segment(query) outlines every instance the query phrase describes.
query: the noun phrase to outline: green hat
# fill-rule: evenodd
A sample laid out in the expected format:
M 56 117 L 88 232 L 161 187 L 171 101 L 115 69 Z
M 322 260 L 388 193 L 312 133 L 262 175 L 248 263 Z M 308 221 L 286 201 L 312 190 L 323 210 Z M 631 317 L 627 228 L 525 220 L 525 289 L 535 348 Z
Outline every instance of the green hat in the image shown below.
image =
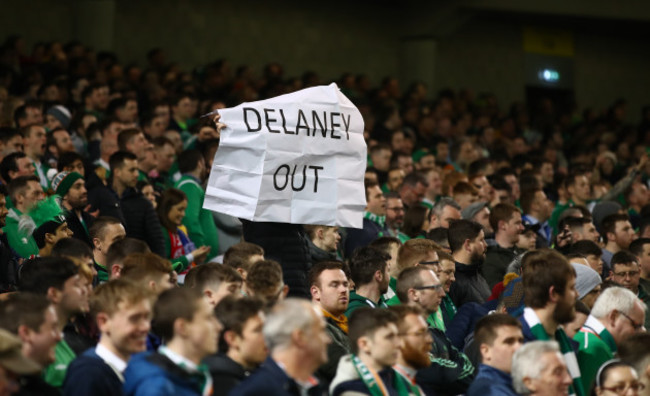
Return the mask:
M 55 175 L 55 176 L 52 180 L 51 186 L 55 193 L 56 194 L 62 197 L 64 197 L 67 193 L 73 184 L 79 179 L 83 179 L 83 176 L 77 172 L 62 171 Z

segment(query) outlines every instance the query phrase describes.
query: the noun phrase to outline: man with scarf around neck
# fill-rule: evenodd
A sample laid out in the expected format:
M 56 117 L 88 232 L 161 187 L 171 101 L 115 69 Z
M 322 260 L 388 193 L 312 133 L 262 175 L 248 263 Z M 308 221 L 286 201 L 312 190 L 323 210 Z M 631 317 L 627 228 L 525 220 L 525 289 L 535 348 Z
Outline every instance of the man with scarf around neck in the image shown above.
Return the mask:
M 479 366 L 478 374 L 468 390 L 467 396 L 517 396 L 512 386 L 511 370 L 513 354 L 522 346 L 524 341 L 520 322 L 515 318 L 506 314 L 494 313 L 481 318 L 477 323 L 474 334 L 474 341 L 480 350 L 482 362 Z
M 319 309 L 303 299 L 295 298 L 288 298 L 279 302 L 271 308 L 266 317 L 263 329 L 264 336 L 270 354 L 262 366 L 229 393 L 233 396 L 254 396 L 263 395 L 286 396 L 322 396 L 325 390 L 313 375 L 317 368 L 327 361 L 327 346 L 330 341 L 325 329 L 325 322 Z
M 410 390 L 400 376 L 391 367 L 397 363 L 401 341 L 398 328 L 398 317 L 390 310 L 362 307 L 355 311 L 350 318 L 349 325 L 349 335 L 352 354 L 343 357 L 339 362 L 335 378 L 330 386 L 330 396 L 337 396 L 349 394 L 360 395 L 383 396 L 387 395 L 396 396 L 409 395 Z
M 445 295 L 443 285 L 433 270 L 421 265 L 404 269 L 399 275 L 397 285 L 397 296 L 402 304 L 422 309 L 427 318 L 427 323 L 430 335 L 434 338 L 431 350 L 431 365 L 418 370 L 416 377 L 417 384 L 422 387 L 426 394 L 447 395 L 456 395 L 466 392 L 474 377 L 475 369 L 466 355 L 455 348 L 445 333 L 429 320 L 439 310 L 442 299 Z
M 370 247 L 363 247 L 356 250 L 350 260 L 350 268 L 351 278 L 354 283 L 355 290 L 350 293 L 350 299 L 348 307 L 344 315 L 349 318 L 353 311 L 361 307 L 367 306 L 373 308 L 386 308 L 387 306 L 382 296 L 388 290 L 390 279 L 388 264 L 390 257 L 389 255 L 374 248 Z
M 644 330 L 642 326 L 644 322 L 646 308 L 642 301 L 632 292 L 622 287 L 610 287 L 603 291 L 596 301 L 586 321 L 578 333 L 574 336 L 574 340 L 580 344 L 577 356 L 581 374 L 581 378 L 584 389 L 590 389 L 600 366 L 607 361 L 613 359 L 619 345 L 633 334 Z
M 482 226 L 475 222 L 468 220 L 459 220 L 452 223 L 449 228 L 449 242 L 453 257 L 456 263 L 455 274 L 456 281 L 451 285 L 449 294 L 453 302 L 457 308 L 468 302 L 476 302 L 480 304 L 484 304 L 491 293 L 489 286 L 481 274 L 481 267 L 485 258 L 487 247 L 485 240 L 485 235 Z
M 417 396 L 425 396 L 427 393 L 418 385 L 416 375 L 419 370 L 431 366 L 431 362 L 430 353 L 432 346 L 433 339 L 426 323 L 423 310 L 415 306 L 403 305 L 389 306 L 389 310 L 395 313 L 398 317 L 398 326 L 399 334 L 402 340 L 397 361 L 393 368 L 400 378 L 409 389 L 409 394 Z
M 358 247 L 366 246 L 378 237 L 390 235 L 385 223 L 386 211 L 386 200 L 378 183 L 373 181 L 365 181 L 364 186 L 367 204 L 364 212 L 363 225 L 362 229 L 346 228 L 345 236 L 343 245 L 345 257 L 350 257 Z
M 566 258 L 556 251 L 548 249 L 541 249 L 528 252 L 522 259 L 522 273 L 524 288 L 524 299 L 525 307 L 523 315 L 519 317 L 522 327 L 523 334 L 526 342 L 538 340 L 545 341 L 552 340 L 557 341 L 573 381 L 569 394 L 581 396 L 587 395 L 582 385 L 581 375 L 576 356 L 577 344 L 569 339 L 560 325 L 571 322 L 575 316 L 575 304 L 578 294 L 576 288 L 576 275 L 575 271 Z
M 323 384 L 328 386 L 335 376 L 340 358 L 351 353 L 351 349 L 348 337 L 348 319 L 344 314 L 348 306 L 349 298 L 349 281 L 344 269 L 345 263 L 336 261 L 324 261 L 315 264 L 310 270 L 309 274 L 310 290 L 312 301 L 322 312 L 326 322 L 326 331 L 332 341 L 327 347 L 328 361 L 319 367 L 315 374 Z

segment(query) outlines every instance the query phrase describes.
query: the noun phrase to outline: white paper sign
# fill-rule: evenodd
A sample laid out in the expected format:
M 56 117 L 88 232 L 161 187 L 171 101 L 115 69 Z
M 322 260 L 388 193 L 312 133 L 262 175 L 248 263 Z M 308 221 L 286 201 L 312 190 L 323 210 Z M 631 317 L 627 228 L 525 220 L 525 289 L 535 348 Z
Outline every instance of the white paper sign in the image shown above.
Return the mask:
M 249 220 L 303 224 L 333 225 L 361 228 L 363 212 L 366 204 L 363 179 L 366 166 L 366 146 L 363 136 L 364 124 L 361 114 L 351 101 L 342 94 L 335 83 L 328 86 L 319 86 L 261 101 L 242 104 L 233 108 L 219 110 L 221 121 L 228 126 L 221 131 L 220 144 L 212 166 L 204 202 L 204 208 Z

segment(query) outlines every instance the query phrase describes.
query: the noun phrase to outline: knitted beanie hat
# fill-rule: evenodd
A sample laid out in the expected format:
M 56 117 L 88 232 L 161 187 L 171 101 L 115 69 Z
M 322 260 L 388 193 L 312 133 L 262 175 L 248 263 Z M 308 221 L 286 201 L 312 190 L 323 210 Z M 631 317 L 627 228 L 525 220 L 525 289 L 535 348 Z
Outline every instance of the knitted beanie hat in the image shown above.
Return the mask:
M 580 264 L 575 263 L 571 263 L 576 272 L 576 289 L 579 295 L 579 299 L 581 299 L 594 289 L 597 286 L 602 283 L 601 278 L 597 272 L 590 267 Z
M 77 172 L 62 171 L 55 175 L 51 182 L 51 186 L 55 193 L 61 197 L 65 197 L 65 196 L 73 184 L 78 180 L 83 178 L 83 176 Z
M 61 124 L 64 129 L 68 129 L 71 121 L 71 114 L 68 109 L 61 105 L 56 105 L 47 110 L 47 115 L 51 115 L 57 119 Z

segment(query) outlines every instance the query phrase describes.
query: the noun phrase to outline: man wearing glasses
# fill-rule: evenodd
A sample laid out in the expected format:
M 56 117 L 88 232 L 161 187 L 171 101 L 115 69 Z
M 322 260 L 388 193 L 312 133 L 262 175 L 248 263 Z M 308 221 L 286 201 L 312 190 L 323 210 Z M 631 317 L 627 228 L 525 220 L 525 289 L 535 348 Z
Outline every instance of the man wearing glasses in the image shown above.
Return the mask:
M 611 267 L 610 276 L 612 281 L 625 288 L 633 292 L 646 306 L 646 311 L 650 302 L 650 295 L 646 289 L 640 283 L 640 275 L 641 275 L 637 256 L 625 250 L 615 253 L 611 260 Z M 646 328 L 650 327 L 650 315 L 647 315 L 644 324 Z
M 621 287 L 611 287 L 604 290 L 596 301 L 586 322 L 573 339 L 579 343 L 579 349 L 577 355 L 578 364 L 580 369 L 583 389 L 590 389 L 599 367 L 604 363 L 614 357 L 618 345 L 635 333 L 645 331 L 644 324 L 646 308 L 633 292 Z
M 443 331 L 433 326 L 428 322 L 430 332 L 434 342 L 431 349 L 432 363 L 429 367 L 418 370 L 416 381 L 418 385 L 422 387 L 426 394 L 447 395 L 453 395 L 465 393 L 474 377 L 474 367 L 465 354 L 457 350 Z M 418 307 L 424 311 L 426 316 L 430 317 L 438 311 L 442 300 L 445 295 L 444 286 L 431 268 L 424 265 L 419 265 L 402 270 L 398 278 L 397 285 L 397 295 L 401 303 L 405 305 Z

